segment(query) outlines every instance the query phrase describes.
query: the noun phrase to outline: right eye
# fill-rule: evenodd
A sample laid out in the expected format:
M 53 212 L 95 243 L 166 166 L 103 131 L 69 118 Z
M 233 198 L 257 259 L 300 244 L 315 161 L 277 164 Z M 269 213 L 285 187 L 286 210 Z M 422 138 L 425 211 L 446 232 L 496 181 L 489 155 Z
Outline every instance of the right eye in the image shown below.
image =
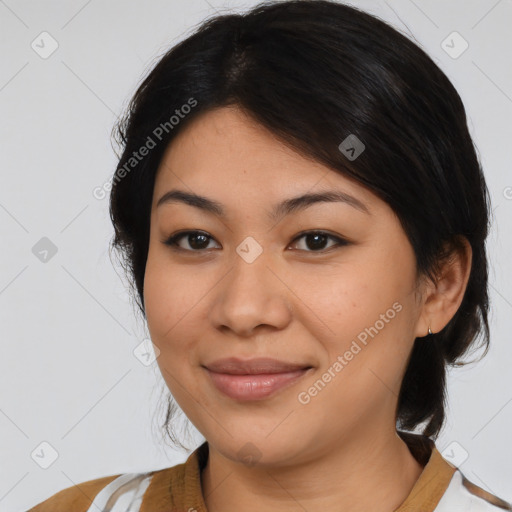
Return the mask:
M 208 241 L 214 239 L 206 233 L 201 231 L 183 231 L 172 235 L 163 242 L 165 244 L 169 246 L 174 250 L 180 251 L 197 252 L 203 252 L 207 249 Z M 180 246 L 179 242 L 185 238 L 190 248 Z

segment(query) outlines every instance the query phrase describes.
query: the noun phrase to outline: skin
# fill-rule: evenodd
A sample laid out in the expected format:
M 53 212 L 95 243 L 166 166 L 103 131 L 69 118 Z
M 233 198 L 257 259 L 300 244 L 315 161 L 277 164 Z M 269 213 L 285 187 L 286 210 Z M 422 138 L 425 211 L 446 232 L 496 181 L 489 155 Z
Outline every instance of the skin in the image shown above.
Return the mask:
M 145 274 L 144 295 L 148 327 L 153 342 L 159 350 L 158 364 L 170 391 L 191 422 L 210 444 L 209 460 L 201 476 L 208 512 L 258 511 L 262 510 L 324 512 L 328 510 L 390 512 L 405 500 L 423 469 L 395 431 L 395 412 L 400 385 L 415 338 L 441 330 L 455 314 L 463 298 L 471 263 L 470 244 L 444 267 L 436 284 L 417 277 L 415 255 L 396 216 L 387 204 L 357 182 L 293 151 L 236 107 L 224 107 L 202 115 L 185 128 L 166 150 L 156 177 L 151 216 L 150 244 Z M 231 355 L 246 358 L 265 356 L 312 365 L 314 369 L 290 387 L 265 400 L 244 403 L 227 397 L 214 387 L 202 365 Z M 324 388 L 306 404 L 298 401 L 299 392 L 307 391 L 367 327 L 373 326 L 396 303 L 402 308 L 381 328 Z M 362 201 L 369 208 L 369 215 L 343 202 L 321 202 L 272 222 L 267 215 L 273 205 L 291 196 L 334 189 L 343 191 Z M 171 188 L 194 192 L 220 202 L 226 211 L 225 219 L 178 201 L 156 207 L 157 200 Z M 178 242 L 183 251 L 175 251 L 163 242 L 172 234 L 187 229 L 205 231 L 210 238 L 198 241 L 185 236 Z M 235 249 L 250 235 L 264 251 L 250 264 L 238 255 Z M 326 238 L 323 243 L 297 234 L 305 230 L 321 230 L 348 240 L 349 244 L 336 247 L 336 240 Z M 249 464 L 245 458 L 248 442 L 254 456 Z

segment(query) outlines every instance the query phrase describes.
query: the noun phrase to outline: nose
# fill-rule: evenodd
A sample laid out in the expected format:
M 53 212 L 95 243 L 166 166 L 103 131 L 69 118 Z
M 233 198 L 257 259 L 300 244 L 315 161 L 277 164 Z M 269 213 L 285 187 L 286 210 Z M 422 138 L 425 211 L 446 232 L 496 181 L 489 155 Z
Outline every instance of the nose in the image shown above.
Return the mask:
M 210 320 L 217 329 L 231 331 L 239 337 L 251 337 L 257 328 L 273 330 L 283 329 L 290 323 L 292 316 L 292 308 L 289 299 L 292 294 L 284 276 L 272 265 L 269 256 L 264 252 L 253 261 L 249 262 L 237 254 L 233 259 L 233 265 L 228 273 L 214 289 L 214 301 L 210 311 Z

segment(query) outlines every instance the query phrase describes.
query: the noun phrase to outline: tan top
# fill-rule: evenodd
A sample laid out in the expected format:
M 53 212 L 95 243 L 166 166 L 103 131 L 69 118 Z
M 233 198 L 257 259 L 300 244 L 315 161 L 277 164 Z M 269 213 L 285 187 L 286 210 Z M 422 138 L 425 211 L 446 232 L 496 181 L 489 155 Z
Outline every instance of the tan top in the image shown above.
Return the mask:
M 172 467 L 145 473 L 113 475 L 88 481 L 62 490 L 29 510 L 30 512 L 207 512 L 201 485 L 201 471 L 205 467 L 208 456 L 208 444 L 205 442 L 190 454 L 185 462 Z M 512 509 L 511 505 L 468 481 L 457 468 L 444 459 L 432 440 L 426 436 L 398 431 L 399 435 L 407 444 L 412 454 L 424 468 L 409 495 L 395 512 L 453 512 L 454 507 L 467 506 L 456 510 L 470 510 L 495 512 Z

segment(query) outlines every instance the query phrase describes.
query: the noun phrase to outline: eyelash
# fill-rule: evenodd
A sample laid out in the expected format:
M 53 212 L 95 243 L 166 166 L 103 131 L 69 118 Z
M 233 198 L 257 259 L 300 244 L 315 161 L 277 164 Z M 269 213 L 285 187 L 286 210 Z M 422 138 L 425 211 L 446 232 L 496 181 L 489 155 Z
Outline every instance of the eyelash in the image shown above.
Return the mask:
M 334 248 L 338 248 L 349 244 L 347 240 L 337 236 L 332 235 L 327 232 L 316 230 L 301 232 L 297 237 L 294 238 L 290 245 L 303 238 L 309 235 L 323 235 L 337 242 L 329 248 L 316 251 L 309 250 L 300 250 L 304 252 L 315 253 L 326 253 Z M 196 234 L 203 235 L 210 240 L 214 239 L 205 232 L 194 230 L 183 231 L 171 236 L 163 242 L 166 245 L 170 246 L 173 251 L 182 251 L 192 253 L 203 253 L 209 249 L 192 250 L 184 249 L 178 246 L 177 243 L 180 239 L 184 238 L 189 235 Z

